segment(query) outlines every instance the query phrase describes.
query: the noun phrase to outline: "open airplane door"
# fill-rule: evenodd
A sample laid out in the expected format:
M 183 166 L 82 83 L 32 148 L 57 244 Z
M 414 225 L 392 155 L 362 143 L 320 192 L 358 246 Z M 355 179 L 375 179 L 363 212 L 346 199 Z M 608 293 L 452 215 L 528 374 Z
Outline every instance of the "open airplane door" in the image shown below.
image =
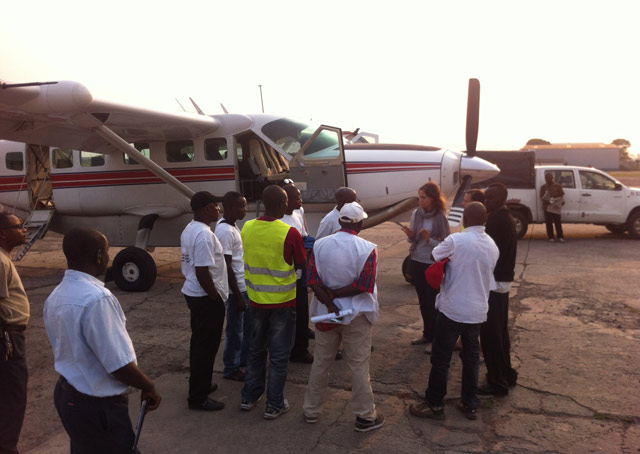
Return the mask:
M 290 175 L 300 190 L 305 204 L 314 203 L 335 203 L 335 191 L 342 186 L 347 186 L 346 169 L 342 133 L 341 129 L 329 126 L 321 125 L 313 134 L 289 162 Z
M 457 190 L 460 183 L 461 154 L 450 151 L 445 151 L 442 156 L 441 167 L 441 173 L 440 189 L 446 194 L 452 194 Z

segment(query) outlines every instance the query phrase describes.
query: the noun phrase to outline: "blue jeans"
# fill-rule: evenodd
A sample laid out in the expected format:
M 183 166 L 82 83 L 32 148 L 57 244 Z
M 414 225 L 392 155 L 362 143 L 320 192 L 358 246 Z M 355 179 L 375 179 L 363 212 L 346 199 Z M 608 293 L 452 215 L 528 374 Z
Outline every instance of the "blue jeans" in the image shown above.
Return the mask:
M 453 321 L 439 311 L 436 318 L 436 327 L 431 356 L 431 369 L 428 387 L 425 393 L 426 400 L 432 407 L 439 407 L 443 406 L 447 388 L 448 373 L 452 354 L 458 337 L 462 338 L 462 387 L 461 396 L 462 400 L 467 407 L 476 408 L 480 407 L 480 402 L 476 395 L 479 369 L 479 342 L 480 324 L 466 324 Z
M 226 307 L 227 323 L 225 331 L 225 338 L 226 338 L 223 356 L 223 361 L 224 365 L 223 376 L 229 376 L 236 372 L 240 367 L 246 366 L 248 351 L 252 332 L 250 306 L 247 292 L 242 292 L 242 297 L 245 303 L 245 312 L 238 312 L 236 306 L 236 296 L 231 292 L 226 303 Z
M 284 387 L 286 383 L 290 352 L 294 337 L 296 316 L 296 307 L 291 307 L 268 309 L 253 306 L 251 309 L 253 332 L 247 360 L 245 384 L 242 390 L 242 400 L 249 402 L 254 402 L 265 392 L 267 352 L 269 356 L 269 377 L 266 385 L 267 397 L 267 404 L 277 408 L 282 408 L 284 404 Z

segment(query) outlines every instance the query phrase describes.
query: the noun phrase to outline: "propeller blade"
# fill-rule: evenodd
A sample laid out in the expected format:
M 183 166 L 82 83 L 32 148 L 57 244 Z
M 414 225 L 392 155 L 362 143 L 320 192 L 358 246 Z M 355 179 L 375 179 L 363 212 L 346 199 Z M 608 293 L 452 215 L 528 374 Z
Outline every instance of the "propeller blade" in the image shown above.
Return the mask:
M 466 153 L 472 157 L 476 155 L 476 149 L 479 125 L 479 113 L 480 91 L 480 84 L 478 79 L 469 79 L 467 114 L 466 131 L 466 146 L 467 148 Z
M 456 227 L 462 223 L 464 208 L 462 207 L 462 203 L 464 199 L 465 192 L 470 189 L 471 183 L 471 175 L 467 175 L 463 177 L 463 180 L 457 192 L 448 215 L 448 221 L 451 227 Z
M 189 99 L 199 115 L 205 115 L 204 111 L 202 111 L 202 110 L 190 96 Z

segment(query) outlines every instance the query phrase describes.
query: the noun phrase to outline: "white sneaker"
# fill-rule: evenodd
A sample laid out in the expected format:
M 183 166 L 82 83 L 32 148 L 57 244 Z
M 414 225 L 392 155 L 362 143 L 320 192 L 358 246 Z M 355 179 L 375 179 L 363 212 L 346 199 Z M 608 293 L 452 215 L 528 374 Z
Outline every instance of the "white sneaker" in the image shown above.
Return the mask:
M 554 241 L 555 243 L 555 239 L 553 238 L 549 238 L 548 241 L 553 243 Z
M 559 238 L 558 241 L 561 243 L 565 243 L 565 240 L 563 238 Z

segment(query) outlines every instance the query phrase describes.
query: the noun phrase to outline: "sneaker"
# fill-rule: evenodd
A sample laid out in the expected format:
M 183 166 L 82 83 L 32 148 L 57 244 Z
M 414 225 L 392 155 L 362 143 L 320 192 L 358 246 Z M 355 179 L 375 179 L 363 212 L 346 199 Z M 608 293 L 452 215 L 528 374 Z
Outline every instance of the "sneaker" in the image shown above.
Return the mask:
M 468 406 L 464 404 L 462 400 L 458 400 L 456 404 L 456 408 L 462 412 L 466 417 L 467 419 L 472 420 L 476 420 L 477 418 L 477 409 L 475 408 L 468 407 Z
M 553 243 L 554 241 L 555 243 L 555 239 L 553 238 L 549 238 L 548 241 Z
M 384 425 L 385 418 L 382 414 L 378 413 L 375 420 L 372 421 L 357 417 L 354 427 L 354 430 L 360 432 L 365 432 L 380 428 Z
M 409 411 L 413 416 L 430 419 L 441 420 L 445 420 L 444 406 L 437 407 L 433 407 L 426 402 L 418 402 L 413 404 L 409 407 Z
M 264 415 L 263 415 L 265 419 L 275 419 L 281 415 L 289 411 L 290 407 L 287 399 L 284 399 L 284 403 L 282 407 L 279 408 L 269 405 L 268 404 Z
M 430 344 L 431 342 L 430 340 L 423 336 L 420 337 L 415 339 L 411 341 L 411 345 L 421 345 Z
M 249 411 L 253 409 L 260 400 L 261 400 L 262 396 L 255 400 L 256 401 L 250 402 L 248 401 L 243 399 L 240 405 L 240 409 L 244 411 Z
M 558 241 L 561 243 L 565 243 L 565 240 L 563 238 L 559 238 Z
M 304 415 L 304 419 L 306 423 L 310 424 L 314 424 L 317 423 L 318 419 L 318 417 L 316 416 L 310 416 Z

